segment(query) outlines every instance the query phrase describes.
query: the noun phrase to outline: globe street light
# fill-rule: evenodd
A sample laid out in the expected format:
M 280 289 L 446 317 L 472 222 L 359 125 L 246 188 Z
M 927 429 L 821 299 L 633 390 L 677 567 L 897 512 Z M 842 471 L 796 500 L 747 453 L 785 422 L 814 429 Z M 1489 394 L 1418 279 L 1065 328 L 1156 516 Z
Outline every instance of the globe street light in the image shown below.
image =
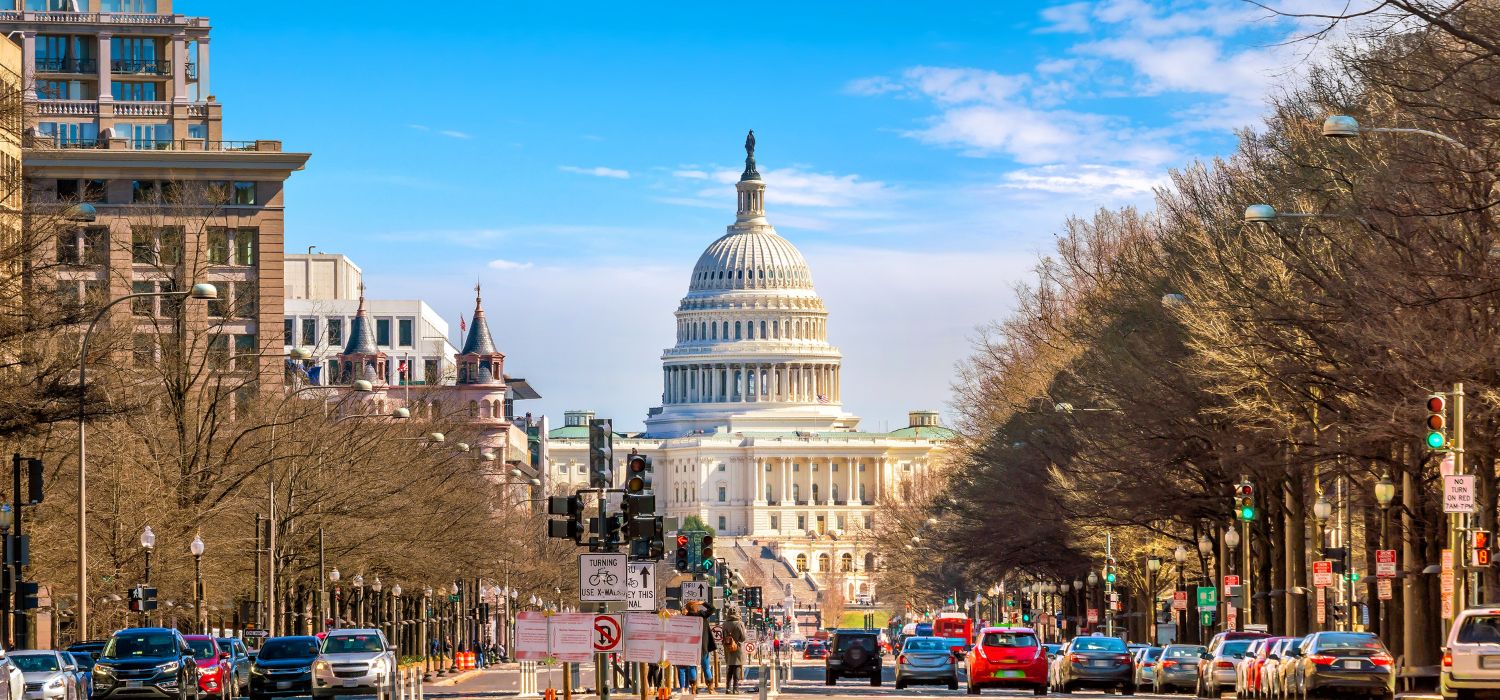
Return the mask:
M 1199 537 L 1197 544 L 1200 555 L 1205 558 L 1209 558 L 1212 554 L 1213 550 L 1213 542 L 1205 533 Z
M 1324 496 L 1320 495 L 1313 508 L 1314 515 L 1317 520 L 1322 521 L 1328 520 L 1332 513 L 1332 505 Z
M 1227 547 L 1231 550 L 1236 550 L 1241 541 L 1241 536 L 1235 529 L 1231 528 L 1226 530 L 1224 537 L 1224 541 Z
M 206 634 L 206 620 L 203 607 L 204 603 L 204 588 L 201 567 L 201 559 L 205 549 L 205 545 L 200 535 L 196 535 L 188 548 L 194 558 L 195 574 L 195 613 L 199 634 Z
M 356 627 L 364 627 L 365 622 L 364 605 L 364 595 L 363 591 L 364 581 L 363 577 L 361 573 L 357 573 L 351 582 L 354 588 L 355 600 L 355 609 L 354 622 Z
M 151 527 L 147 524 L 144 528 L 139 538 L 139 542 L 144 551 L 144 581 L 149 586 L 151 578 L 151 555 L 156 541 L 156 537 Z
M 329 571 L 328 576 L 330 582 L 334 584 L 334 594 L 333 598 L 334 602 L 330 607 L 331 615 L 333 622 L 333 628 L 337 628 L 341 627 L 341 615 L 339 609 L 341 602 L 341 592 L 338 583 L 341 577 L 341 573 L 336 566 Z
M 217 288 L 213 284 L 201 283 L 192 286 L 190 290 L 138 293 L 118 297 L 101 307 L 87 327 L 82 340 L 79 354 L 78 455 L 79 469 L 77 493 L 77 582 L 79 606 L 76 626 L 80 639 L 90 639 L 87 558 L 87 443 L 86 439 L 87 393 L 86 373 L 89 341 L 98 322 L 118 303 L 132 299 L 156 297 L 176 297 L 200 300 L 213 300 L 218 298 Z M 68 215 L 71 220 L 90 222 L 96 218 L 93 206 L 80 204 L 69 210 Z

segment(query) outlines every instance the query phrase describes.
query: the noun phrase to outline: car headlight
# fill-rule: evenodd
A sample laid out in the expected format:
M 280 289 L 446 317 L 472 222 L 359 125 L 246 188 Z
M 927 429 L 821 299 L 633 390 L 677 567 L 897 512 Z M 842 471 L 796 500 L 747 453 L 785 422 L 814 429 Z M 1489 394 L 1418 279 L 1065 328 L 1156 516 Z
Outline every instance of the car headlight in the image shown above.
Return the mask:
M 318 671 L 328 671 L 330 667 L 328 662 L 325 660 L 316 660 L 313 665 L 313 670 Z
M 252 675 L 266 675 L 263 669 L 257 665 L 251 665 L 250 671 Z
M 105 664 L 96 664 L 93 668 L 92 672 L 96 675 L 109 675 L 114 671 L 113 667 Z
M 48 688 L 55 688 L 62 687 L 65 683 L 65 679 L 61 676 L 57 676 L 52 679 L 47 685 Z
M 176 671 L 180 668 L 180 663 L 176 661 L 172 661 L 156 666 L 156 670 L 160 673 L 171 673 Z

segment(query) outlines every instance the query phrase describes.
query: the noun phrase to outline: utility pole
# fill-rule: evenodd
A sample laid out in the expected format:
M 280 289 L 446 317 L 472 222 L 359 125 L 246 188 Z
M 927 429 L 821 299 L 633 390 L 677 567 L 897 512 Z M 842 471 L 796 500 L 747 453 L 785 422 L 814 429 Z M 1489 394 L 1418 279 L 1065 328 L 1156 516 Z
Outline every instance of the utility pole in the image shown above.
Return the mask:
M 1453 561 L 1453 584 L 1452 605 L 1454 614 L 1443 617 L 1443 635 L 1446 639 L 1458 609 L 1467 602 L 1466 582 L 1468 574 L 1458 575 L 1457 571 L 1468 562 L 1462 562 L 1463 542 L 1463 529 L 1467 515 L 1457 513 L 1449 514 L 1448 533 L 1448 549 Z M 1454 475 L 1465 475 L 1464 430 L 1464 391 L 1462 382 L 1455 382 L 1452 389 L 1453 411 L 1453 439 L 1451 449 L 1454 459 Z

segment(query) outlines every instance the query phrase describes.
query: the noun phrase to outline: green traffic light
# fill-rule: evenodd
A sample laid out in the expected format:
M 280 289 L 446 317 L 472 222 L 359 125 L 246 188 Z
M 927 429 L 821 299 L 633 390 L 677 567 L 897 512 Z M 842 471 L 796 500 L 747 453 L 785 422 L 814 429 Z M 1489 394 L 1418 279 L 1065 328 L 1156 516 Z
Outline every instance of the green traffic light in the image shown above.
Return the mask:
M 1116 575 L 1113 571 L 1106 574 L 1106 581 L 1112 584 L 1116 582 Z
M 1255 510 L 1253 506 L 1243 506 L 1239 512 L 1240 519 L 1246 521 L 1251 521 L 1255 519 L 1256 515 Z
M 949 596 L 946 600 L 947 604 L 951 605 L 954 604 L 954 598 Z
M 1445 437 L 1441 431 L 1431 431 L 1427 434 L 1426 443 L 1429 448 L 1435 450 L 1441 449 L 1445 447 L 1446 443 Z
M 714 567 L 714 560 L 710 558 L 705 558 L 702 563 L 702 568 L 705 572 L 712 571 Z

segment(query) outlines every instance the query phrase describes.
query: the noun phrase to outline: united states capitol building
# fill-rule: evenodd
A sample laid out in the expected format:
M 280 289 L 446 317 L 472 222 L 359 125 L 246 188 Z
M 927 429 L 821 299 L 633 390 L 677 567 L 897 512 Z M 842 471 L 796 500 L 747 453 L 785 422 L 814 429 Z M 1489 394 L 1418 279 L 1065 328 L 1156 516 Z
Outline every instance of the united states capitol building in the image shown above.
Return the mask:
M 849 602 L 877 598 L 873 574 L 878 564 L 869 533 L 876 508 L 909 495 L 913 484 L 938 463 L 953 432 L 939 425 L 936 411 L 911 411 L 907 427 L 888 432 L 859 431 L 859 419 L 841 404 L 841 352 L 828 342 L 828 313 L 814 286 L 811 271 L 799 250 L 775 231 L 765 216 L 766 186 L 756 168 L 753 135 L 747 141 L 746 167 L 736 187 L 738 203 L 735 222 L 703 252 L 691 274 L 688 289 L 676 312 L 676 344 L 662 355 L 662 406 L 650 409 L 644 434 L 617 434 L 614 444 L 617 460 L 634 450 L 653 456 L 658 511 L 681 519 L 695 514 L 718 531 L 720 553 L 754 585 L 781 587 L 765 592 L 767 602 L 781 602 L 789 592 L 805 605 L 837 585 Z M 587 411 L 569 411 L 563 426 L 549 433 L 550 481 L 560 491 L 587 486 Z

